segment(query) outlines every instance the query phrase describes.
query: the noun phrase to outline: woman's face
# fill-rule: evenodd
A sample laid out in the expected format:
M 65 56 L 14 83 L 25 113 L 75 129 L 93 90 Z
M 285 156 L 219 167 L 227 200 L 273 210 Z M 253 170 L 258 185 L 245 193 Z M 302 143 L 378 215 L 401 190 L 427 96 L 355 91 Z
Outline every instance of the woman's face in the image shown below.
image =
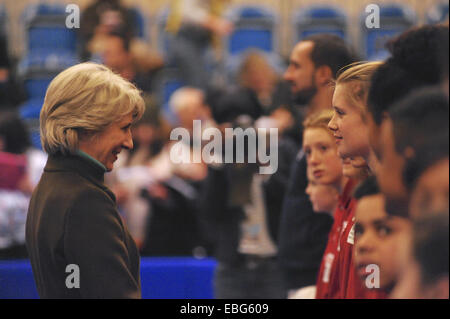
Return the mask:
M 114 163 L 117 160 L 118 156 L 122 149 L 132 149 L 133 145 L 131 127 L 133 120 L 132 114 L 128 114 L 121 121 L 113 123 L 103 131 L 96 134 L 86 140 L 80 142 L 80 149 L 93 157 L 103 164 L 106 167 L 107 171 L 112 171 Z
M 324 128 L 307 128 L 304 133 L 303 142 L 303 148 L 306 155 L 307 164 L 312 176 L 317 183 L 328 185 L 333 184 L 340 184 L 342 177 L 342 162 L 337 153 L 336 145 L 330 132 Z
M 361 156 L 367 159 L 370 149 L 368 128 L 362 117 L 361 111 L 357 107 L 350 104 L 347 97 L 349 85 L 340 84 L 336 86 L 333 97 L 333 104 L 334 114 L 328 125 L 329 128 L 333 131 L 339 154 L 342 157 L 352 157 Z

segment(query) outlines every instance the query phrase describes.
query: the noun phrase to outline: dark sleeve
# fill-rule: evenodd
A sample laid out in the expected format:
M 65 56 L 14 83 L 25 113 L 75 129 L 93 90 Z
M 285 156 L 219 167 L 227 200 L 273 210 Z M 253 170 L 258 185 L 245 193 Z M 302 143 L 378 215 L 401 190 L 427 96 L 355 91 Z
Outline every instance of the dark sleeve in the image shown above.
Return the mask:
M 0 68 L 5 68 L 9 69 L 10 68 L 10 64 L 8 52 L 8 48 L 6 38 L 0 34 Z
M 212 222 L 216 222 L 226 218 L 228 195 L 228 188 L 227 173 L 225 167 L 217 168 L 213 168 L 209 165 L 208 170 L 208 174 L 202 186 L 198 205 L 205 220 Z
M 284 138 L 279 139 L 278 152 L 278 168 L 276 172 L 270 176 L 269 180 L 265 184 L 265 189 L 266 203 L 269 214 L 268 216 L 269 220 L 269 229 L 272 236 L 275 240 L 278 240 L 282 207 L 288 185 L 291 172 L 292 163 L 294 162 L 298 149 L 296 145 L 288 139 Z
M 75 205 L 67 216 L 64 243 L 67 262 L 78 265 L 80 272 L 80 293 L 83 298 L 141 298 L 140 285 L 134 278 L 131 271 L 130 257 L 125 242 L 125 231 L 113 202 L 108 196 L 100 191 L 89 191 L 78 198 Z
M 279 258 L 286 284 L 289 289 L 300 288 L 315 284 L 323 255 L 328 239 L 328 234 L 331 228 L 333 221 L 332 217 L 327 214 L 318 213 L 314 213 L 313 209 L 308 197 L 305 193 L 307 184 L 306 171 L 306 160 L 304 156 L 299 156 L 294 163 L 291 172 L 291 177 L 286 195 L 284 200 L 280 226 L 279 245 Z

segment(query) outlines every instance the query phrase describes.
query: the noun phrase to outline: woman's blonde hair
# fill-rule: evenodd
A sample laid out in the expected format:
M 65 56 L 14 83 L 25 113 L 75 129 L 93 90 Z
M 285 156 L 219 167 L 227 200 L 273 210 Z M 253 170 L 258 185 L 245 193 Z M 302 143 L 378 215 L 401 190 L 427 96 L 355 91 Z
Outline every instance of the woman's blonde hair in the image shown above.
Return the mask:
M 94 134 L 102 131 L 115 122 L 121 121 L 126 116 L 131 113 L 135 122 L 143 115 L 145 105 L 139 90 L 131 83 L 114 73 L 110 69 L 103 65 L 88 62 L 79 64 L 66 69 L 55 77 L 50 84 L 47 90 L 43 106 L 40 115 L 40 126 L 41 142 L 44 150 L 51 155 L 59 152 L 66 155 L 74 153 L 78 148 L 78 144 L 81 133 L 85 132 Z
M 307 117 L 304 121 L 303 124 L 303 129 L 305 130 L 309 128 L 322 128 L 326 130 L 332 135 L 333 135 L 332 131 L 328 128 L 328 124 L 331 120 L 333 116 L 333 110 L 331 109 L 327 109 L 312 114 Z
M 372 62 L 357 62 L 349 65 L 338 72 L 337 77 L 334 83 L 335 86 L 342 85 L 347 86 L 345 91 L 348 99 L 352 106 L 358 107 L 361 111 L 364 119 L 367 109 L 367 98 L 371 79 L 373 74 L 382 63 L 378 61 Z

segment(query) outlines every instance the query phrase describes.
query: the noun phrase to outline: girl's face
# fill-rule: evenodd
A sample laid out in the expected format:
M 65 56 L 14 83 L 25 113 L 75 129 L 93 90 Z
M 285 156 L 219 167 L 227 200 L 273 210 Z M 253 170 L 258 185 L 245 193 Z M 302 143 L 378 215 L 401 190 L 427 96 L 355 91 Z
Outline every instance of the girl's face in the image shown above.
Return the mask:
M 395 284 L 399 277 L 402 266 L 408 257 L 411 228 L 410 221 L 405 218 L 387 215 L 384 206 L 384 196 L 379 194 L 362 197 L 358 203 L 355 214 L 355 233 L 354 260 L 358 273 L 364 284 L 369 275 L 376 274 L 367 266 L 374 265 L 379 268 L 379 284 L 381 289 L 389 289 Z
M 349 85 L 342 84 L 336 86 L 333 97 L 333 104 L 334 114 L 328 125 L 329 128 L 333 131 L 339 154 L 342 157 L 355 157 L 360 156 L 367 158 L 370 152 L 368 128 L 362 117 L 362 113 L 357 107 L 350 104 L 347 97 L 347 90 L 350 90 Z
M 342 162 L 337 153 L 336 145 L 331 134 L 324 128 L 307 128 L 304 133 L 303 142 L 303 148 L 306 155 L 307 165 L 311 175 L 317 183 L 328 185 L 340 185 L 342 178 Z
M 314 212 L 325 212 L 333 215 L 334 210 L 338 202 L 339 196 L 338 190 L 334 187 L 329 185 L 319 184 L 313 179 L 309 179 L 308 185 L 306 189 L 306 193 L 309 197 L 313 207 Z

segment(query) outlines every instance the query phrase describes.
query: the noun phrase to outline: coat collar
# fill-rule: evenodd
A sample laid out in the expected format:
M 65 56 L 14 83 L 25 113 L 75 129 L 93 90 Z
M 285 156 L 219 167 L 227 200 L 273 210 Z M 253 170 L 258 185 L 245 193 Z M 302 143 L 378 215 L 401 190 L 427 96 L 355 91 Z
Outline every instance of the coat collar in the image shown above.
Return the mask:
M 68 155 L 57 154 L 53 155 L 49 155 L 47 163 L 45 167 L 44 171 L 48 172 L 57 171 L 74 171 L 78 173 L 82 176 L 91 180 L 99 184 L 103 184 L 105 171 L 102 167 L 86 158 L 78 155 Z

